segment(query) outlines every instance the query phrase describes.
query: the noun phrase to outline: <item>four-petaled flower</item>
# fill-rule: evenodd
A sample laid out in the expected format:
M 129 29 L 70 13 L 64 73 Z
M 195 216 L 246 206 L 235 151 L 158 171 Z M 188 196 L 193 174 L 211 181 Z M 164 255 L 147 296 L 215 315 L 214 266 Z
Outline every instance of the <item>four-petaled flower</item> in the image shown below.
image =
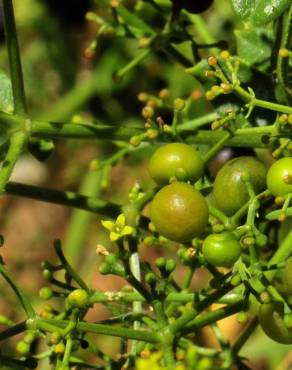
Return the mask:
M 134 233 L 135 229 L 131 226 L 126 225 L 125 215 L 124 214 L 120 214 L 117 218 L 115 222 L 111 221 L 103 220 L 101 220 L 102 225 L 108 230 L 110 231 L 110 240 L 112 241 L 116 241 L 121 238 L 127 235 L 131 235 Z

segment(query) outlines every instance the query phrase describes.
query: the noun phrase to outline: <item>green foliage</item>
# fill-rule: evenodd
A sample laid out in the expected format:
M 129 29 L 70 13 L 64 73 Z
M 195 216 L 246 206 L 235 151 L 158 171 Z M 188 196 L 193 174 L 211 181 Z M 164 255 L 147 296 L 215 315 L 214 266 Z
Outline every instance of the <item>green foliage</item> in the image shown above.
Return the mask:
M 280 0 L 276 2 L 272 0 L 232 0 L 232 2 L 235 12 L 242 20 L 250 22 L 257 26 L 261 26 L 275 20 L 291 5 L 289 0 Z

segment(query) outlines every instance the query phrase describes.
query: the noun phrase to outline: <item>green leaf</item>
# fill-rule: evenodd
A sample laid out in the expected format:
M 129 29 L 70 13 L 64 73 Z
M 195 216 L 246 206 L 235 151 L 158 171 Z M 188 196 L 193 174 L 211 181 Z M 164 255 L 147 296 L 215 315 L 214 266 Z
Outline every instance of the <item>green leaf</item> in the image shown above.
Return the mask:
M 282 14 L 289 5 L 291 5 L 291 0 L 232 0 L 232 4 L 235 12 L 241 20 L 251 22 L 252 24 L 261 26 L 266 24 L 274 20 Z
M 256 65 L 258 68 L 263 62 L 269 61 L 271 53 L 271 36 L 268 30 L 259 28 L 254 28 L 250 29 L 236 30 L 235 32 L 237 47 L 237 52 L 238 56 L 242 59 L 249 65 Z
M 253 9 L 254 5 L 254 0 L 232 0 L 232 4 L 235 12 L 239 17 L 239 18 L 243 20 L 247 19 L 250 15 Z
M 255 5 L 254 11 L 251 13 L 250 20 L 253 24 L 258 25 L 263 25 L 268 23 L 274 20 L 280 16 L 291 3 L 291 0 L 256 0 Z
M 11 82 L 7 75 L 2 71 L 0 71 L 0 111 L 7 112 L 5 113 L 10 113 L 12 112 L 14 108 L 14 104 L 13 99 Z

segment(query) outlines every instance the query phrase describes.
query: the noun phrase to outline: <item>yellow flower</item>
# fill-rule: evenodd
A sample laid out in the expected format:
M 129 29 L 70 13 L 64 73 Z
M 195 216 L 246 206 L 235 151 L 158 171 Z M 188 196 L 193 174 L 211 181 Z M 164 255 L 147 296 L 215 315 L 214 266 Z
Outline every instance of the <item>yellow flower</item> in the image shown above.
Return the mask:
M 110 231 L 110 240 L 112 241 L 116 241 L 121 238 L 127 235 L 131 235 L 134 233 L 135 229 L 131 226 L 126 225 L 125 215 L 124 214 L 120 214 L 117 218 L 115 222 L 111 221 L 103 220 L 101 220 L 103 227 Z
M 160 366 L 159 363 L 160 357 L 161 359 L 161 353 L 159 352 L 155 352 L 157 353 L 152 353 L 149 358 L 138 358 L 136 361 L 136 366 L 135 370 L 150 370 L 148 369 L 155 370 L 166 370 L 165 368 Z

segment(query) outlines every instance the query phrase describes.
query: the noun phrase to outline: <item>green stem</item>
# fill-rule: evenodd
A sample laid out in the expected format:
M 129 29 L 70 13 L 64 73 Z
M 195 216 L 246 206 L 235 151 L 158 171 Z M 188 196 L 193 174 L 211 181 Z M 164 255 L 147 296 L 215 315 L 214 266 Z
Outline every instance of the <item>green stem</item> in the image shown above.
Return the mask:
M 271 221 L 272 220 L 278 220 L 279 216 L 283 214 L 283 210 L 281 208 L 280 210 L 276 210 L 268 213 L 265 217 L 266 219 Z M 292 207 L 290 207 L 286 209 L 285 214 L 287 217 L 291 217 L 292 215 Z
M 26 329 L 26 321 L 16 324 L 16 325 L 1 332 L 0 333 L 0 341 L 6 340 L 6 339 L 19 334 L 25 331 Z
M 225 132 L 225 135 L 214 145 L 213 145 L 203 157 L 203 160 L 205 164 L 206 164 L 225 146 L 225 144 L 229 139 L 231 135 L 231 133 L 229 132 Z
M 180 331 L 191 321 L 202 311 L 208 307 L 213 303 L 226 294 L 230 289 L 231 288 L 229 284 L 226 284 L 206 298 L 204 299 L 196 305 L 196 308 L 192 308 L 187 310 L 170 326 L 170 330 L 174 333 L 176 333 Z
M 286 100 L 289 102 L 291 98 L 292 92 L 291 87 L 289 83 L 289 58 L 282 58 L 278 53 L 279 50 L 275 50 L 275 53 L 277 53 L 277 62 L 276 66 L 277 76 L 278 82 L 286 92 L 290 96 Z M 282 49 L 286 49 L 291 50 L 292 36 L 292 6 L 281 16 L 280 21 L 282 26 L 281 29 L 281 36 L 280 45 L 276 45 Z
M 69 274 L 76 282 L 80 287 L 90 293 L 90 290 L 85 282 L 81 279 L 80 275 L 76 272 L 68 262 L 65 257 L 62 250 L 61 243 L 59 240 L 55 240 L 54 245 L 55 250 L 58 257 L 64 268 Z
M 120 79 L 127 73 L 135 67 L 149 55 L 151 51 L 151 49 L 147 49 L 142 51 L 133 59 L 125 66 L 116 72 L 114 76 Z
M 188 289 L 189 288 L 192 281 L 192 280 L 194 273 L 194 268 L 190 267 L 189 267 L 186 272 L 183 280 L 181 288 L 183 289 L 181 290 L 186 289 Z
M 100 324 L 84 322 L 77 322 L 76 325 L 76 330 L 81 332 L 90 333 L 100 334 L 112 336 L 129 339 L 132 339 L 157 344 L 155 343 L 159 343 L 159 337 L 156 333 L 145 330 L 137 330 L 116 326 Z M 42 330 L 49 331 L 54 331 L 54 327 L 58 327 L 62 329 L 66 328 L 70 321 L 63 320 L 45 319 L 38 319 L 36 322 L 37 327 Z
M 65 353 L 64 354 L 62 363 L 65 365 L 69 365 L 69 362 L 72 349 L 73 341 L 72 343 L 72 338 L 69 336 L 66 341 Z
M 225 228 L 229 229 L 231 227 L 231 223 L 229 217 L 228 217 L 222 212 L 218 209 L 210 204 L 208 204 L 209 214 L 211 215 L 221 222 L 225 227 Z
M 65 206 L 72 207 L 84 210 L 89 212 L 96 213 L 100 214 L 102 216 L 111 218 L 115 219 L 120 213 L 120 206 L 115 204 L 104 201 L 91 197 L 89 197 L 72 192 L 68 191 L 60 191 L 33 186 L 14 182 L 9 182 L 5 188 L 5 193 L 16 196 L 20 196 L 37 200 L 56 204 L 60 204 Z
M 36 314 L 34 310 L 29 301 L 17 286 L 14 281 L 13 279 L 7 271 L 2 263 L 0 263 L 0 272 L 4 278 L 13 290 L 18 298 L 24 310 L 29 318 L 33 318 Z
M 250 200 L 242 206 L 230 219 L 230 223 L 233 225 L 237 225 L 243 216 L 247 213 L 249 208 Z M 265 190 L 265 191 L 256 195 L 256 199 L 260 200 L 261 199 L 266 197 L 270 195 L 270 194 L 269 190 Z
M 269 265 L 279 264 L 280 263 L 284 261 L 291 255 L 292 251 L 292 230 L 290 230 L 290 231 L 279 247 L 269 261 Z M 271 281 L 275 275 L 277 271 L 278 270 L 273 270 L 275 271 L 269 271 L 265 273 L 266 278 Z
M 4 369 L 7 369 L 20 370 L 29 368 L 27 366 L 28 362 L 25 360 L 21 360 L 13 359 L 10 357 L 2 355 L 0 355 L 0 362 Z
M 117 125 L 106 125 L 80 124 L 49 122 L 44 122 L 32 120 L 30 127 L 30 135 L 37 138 L 48 139 L 57 138 L 88 139 L 103 140 L 107 139 L 112 141 L 119 140 L 128 142 L 132 136 L 137 136 L 145 134 L 145 130 L 142 126 L 138 127 L 124 127 Z M 265 136 L 277 136 L 275 137 L 287 136 L 287 134 L 278 133 L 274 125 L 269 126 L 253 127 L 238 129 L 226 142 L 226 146 L 265 148 L 276 148 L 276 143 L 271 140 L 267 143 L 263 142 L 262 137 Z M 187 128 L 188 121 L 177 128 L 178 134 L 183 135 L 186 142 L 190 143 L 212 145 L 216 144 L 225 137 L 226 132 L 218 130 L 214 131 L 206 130 L 199 130 L 195 132 Z M 10 126 L 15 126 L 19 122 L 23 122 L 23 118 L 18 116 L 13 116 L 6 114 L 0 113 L 0 123 Z M 163 137 L 163 141 L 169 141 L 168 137 Z
M 232 353 L 235 354 L 239 353 L 239 352 L 248 339 L 254 331 L 256 328 L 258 324 L 258 318 L 256 317 L 251 320 L 241 333 L 235 342 L 232 347 Z
M 131 254 L 129 258 L 130 269 L 134 277 L 139 281 L 141 281 L 141 272 L 139 256 L 137 248 L 137 242 L 129 244 L 131 245 L 130 251 L 131 249 Z M 141 313 L 142 311 L 142 306 L 141 302 L 137 301 L 134 301 L 132 305 L 133 309 L 133 313 Z M 137 342 L 133 340 L 132 345 L 131 352 L 133 355 L 137 355 Z M 137 330 L 138 329 L 140 328 L 140 323 L 138 320 L 133 322 L 133 329 Z
M 195 130 L 205 125 L 210 123 L 219 118 L 220 118 L 220 116 L 217 112 L 213 112 L 202 116 L 183 123 L 179 125 L 179 130 Z
M 3 7 L 4 23 L 5 33 L 8 52 L 10 70 L 12 86 L 14 102 L 14 109 L 16 114 L 26 115 L 27 111 L 24 88 L 23 77 L 17 35 L 14 13 L 13 5 L 12 0 L 2 0 Z
M 120 302 L 131 303 L 137 301 L 142 302 L 146 302 L 145 298 L 137 292 L 127 292 L 113 291 L 105 292 L 101 291 L 97 291 L 92 294 L 90 301 L 92 303 L 100 303 L 112 301 L 116 301 Z M 180 303 L 186 303 L 195 301 L 196 294 L 187 292 L 171 292 L 166 296 L 165 301 L 167 303 L 175 302 Z M 224 303 L 228 304 L 238 302 L 241 296 L 237 294 L 233 293 L 228 293 L 222 297 L 215 301 L 217 302 Z M 204 299 L 207 297 L 199 294 L 199 299 Z
M 201 38 L 202 42 L 208 44 L 212 44 L 216 41 L 214 37 L 211 35 L 210 30 L 203 18 L 199 15 L 195 15 L 190 13 L 185 13 L 188 17 L 196 27 L 196 30 Z M 216 55 L 217 51 L 218 53 L 218 48 L 213 47 L 215 48 L 210 48 L 210 54 Z
M 258 99 L 254 97 L 240 86 L 235 86 L 234 89 L 239 95 L 239 96 L 243 98 L 243 100 L 253 105 L 254 106 L 260 107 L 277 112 L 287 113 L 288 114 L 292 114 L 292 107 L 287 106 L 259 99 Z
M 0 172 L 0 194 L 1 194 L 5 191 L 5 187 L 10 177 L 17 160 L 22 153 L 26 144 L 27 140 L 27 139 L 26 135 L 22 132 L 16 132 L 11 135 L 9 148 L 6 156 L 5 159 L 2 164 Z
M 216 310 L 215 311 L 211 311 L 201 315 L 192 321 L 188 326 L 184 327 L 181 331 L 182 335 L 186 335 L 193 332 L 198 329 L 220 320 L 224 318 L 232 315 L 239 311 L 242 307 L 244 301 L 240 301 L 235 303 Z

